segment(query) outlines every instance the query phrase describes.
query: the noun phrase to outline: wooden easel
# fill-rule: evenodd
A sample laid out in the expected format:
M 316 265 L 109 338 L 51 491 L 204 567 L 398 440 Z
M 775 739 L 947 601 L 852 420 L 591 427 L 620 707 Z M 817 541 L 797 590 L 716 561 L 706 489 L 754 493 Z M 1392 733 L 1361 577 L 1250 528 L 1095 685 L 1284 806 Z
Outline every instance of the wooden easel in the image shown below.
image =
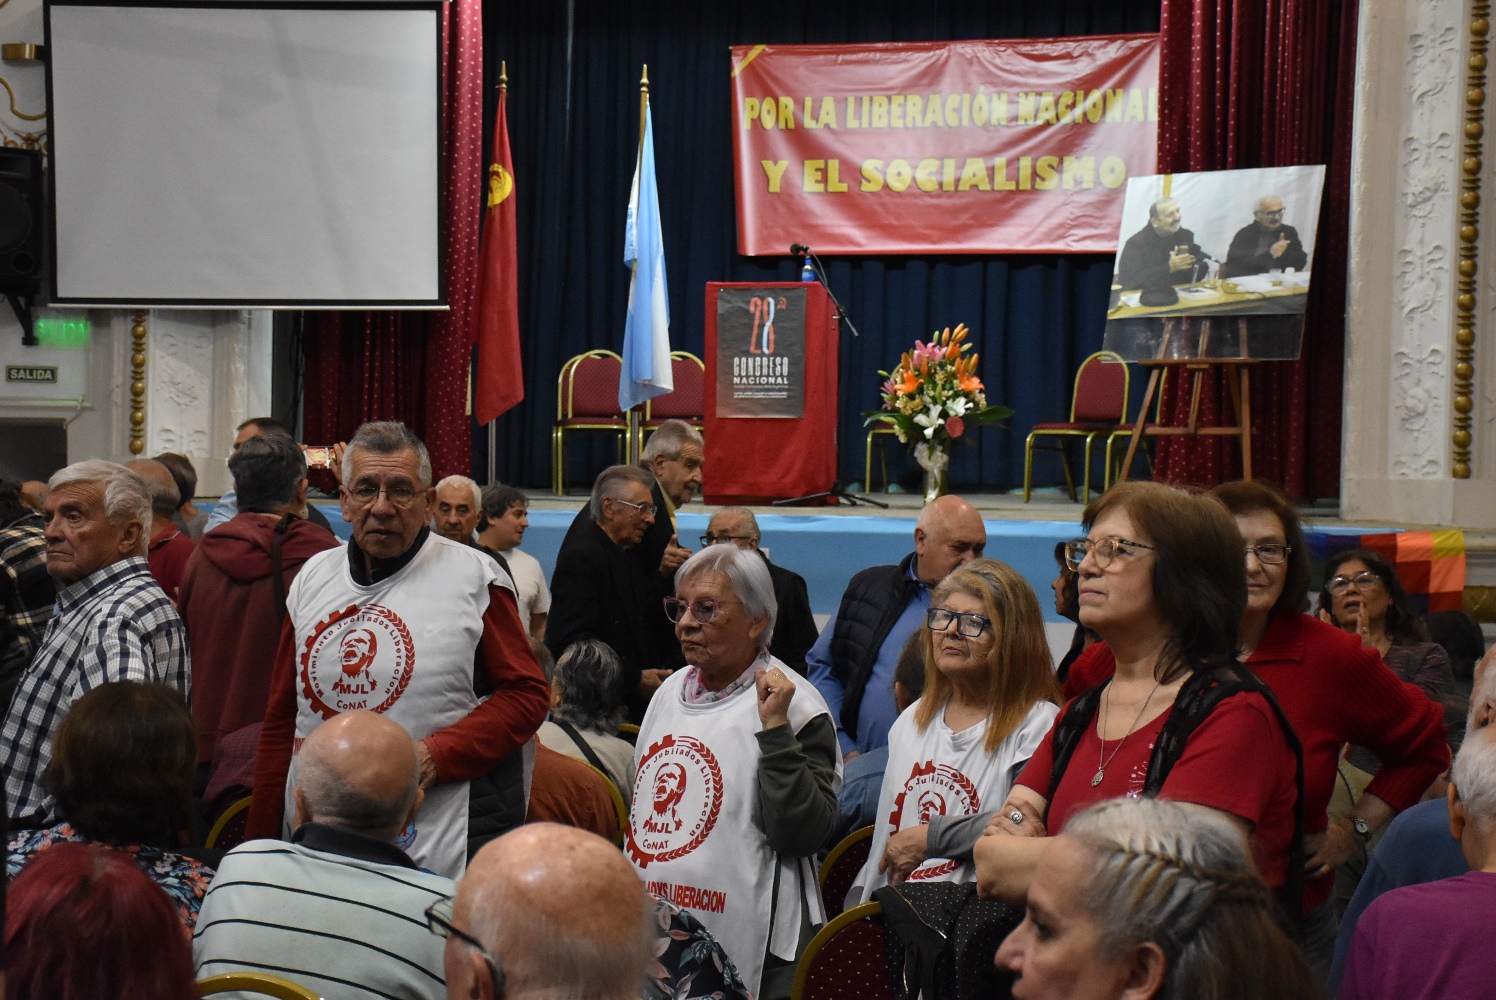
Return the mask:
M 1157 357 L 1136 362 L 1152 369 L 1118 480 L 1127 482 L 1140 441 L 1145 436 L 1236 436 L 1240 442 L 1244 480 L 1252 481 L 1251 413 L 1250 408 L 1250 366 L 1258 362 L 1248 357 L 1213 359 L 1204 358 L 1209 342 L 1212 318 L 1201 319 L 1203 329 L 1198 358 L 1166 358 L 1169 344 L 1179 318 L 1164 319 L 1164 334 Z M 1147 418 L 1164 371 L 1171 366 L 1192 373 L 1191 400 L 1188 423 L 1183 427 L 1146 426 Z M 1198 420 L 1203 375 L 1216 367 L 1223 368 L 1237 425 L 1200 427 Z M 1237 317 L 1242 356 L 1248 354 L 1246 317 Z

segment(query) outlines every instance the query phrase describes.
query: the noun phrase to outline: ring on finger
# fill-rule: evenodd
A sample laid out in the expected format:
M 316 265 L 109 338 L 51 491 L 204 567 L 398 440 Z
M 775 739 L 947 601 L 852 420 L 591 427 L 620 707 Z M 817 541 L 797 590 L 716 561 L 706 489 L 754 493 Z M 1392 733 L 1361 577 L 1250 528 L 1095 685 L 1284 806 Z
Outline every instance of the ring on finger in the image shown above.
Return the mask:
M 1024 818 L 1023 814 L 1019 809 L 1015 809 L 1008 814 L 1008 817 L 1014 825 L 1022 825 Z

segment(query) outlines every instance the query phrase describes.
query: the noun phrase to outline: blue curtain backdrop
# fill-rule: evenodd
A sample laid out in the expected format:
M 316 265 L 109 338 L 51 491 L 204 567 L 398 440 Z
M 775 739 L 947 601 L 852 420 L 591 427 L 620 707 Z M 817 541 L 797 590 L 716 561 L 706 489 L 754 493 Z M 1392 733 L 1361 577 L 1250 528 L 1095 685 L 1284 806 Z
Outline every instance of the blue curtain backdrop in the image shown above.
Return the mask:
M 797 280 L 797 262 L 789 258 L 748 258 L 737 255 L 730 133 L 729 48 L 733 44 L 915 41 L 1150 32 L 1159 28 L 1158 0 L 996 0 L 913 4 L 876 0 L 820 0 L 802 4 L 683 0 L 589 0 L 527 4 L 485 0 L 486 128 L 492 129 L 501 59 L 507 62 L 511 140 L 516 173 L 525 402 L 496 421 L 499 479 L 524 487 L 549 483 L 551 426 L 556 412 L 556 376 L 564 360 L 588 348 L 621 348 L 629 275 L 622 262 L 624 221 L 638 138 L 638 83 L 642 64 L 648 63 L 674 347 L 702 354 L 705 282 Z M 1008 430 L 986 428 L 953 454 L 951 481 L 954 490 L 1003 489 L 1022 483 L 1023 440 L 1031 423 L 1065 417 L 1078 362 L 1100 347 L 1113 258 L 1095 255 L 847 257 L 826 260 L 831 287 L 862 333 L 854 339 L 843 323 L 838 438 L 842 481 L 861 480 L 865 434 L 860 413 L 878 406 L 879 369 L 888 369 L 915 339 L 964 321 L 973 331 L 989 399 L 1015 408 Z M 578 440 L 570 449 L 573 487 L 611 458 L 611 448 Z M 1057 460 L 1036 457 L 1036 483 L 1063 482 Z M 891 453 L 889 473 L 916 483 L 918 467 Z M 486 436 L 474 435 L 474 468 L 480 480 L 487 465 Z M 937 244 L 939 219 L 929 220 Z

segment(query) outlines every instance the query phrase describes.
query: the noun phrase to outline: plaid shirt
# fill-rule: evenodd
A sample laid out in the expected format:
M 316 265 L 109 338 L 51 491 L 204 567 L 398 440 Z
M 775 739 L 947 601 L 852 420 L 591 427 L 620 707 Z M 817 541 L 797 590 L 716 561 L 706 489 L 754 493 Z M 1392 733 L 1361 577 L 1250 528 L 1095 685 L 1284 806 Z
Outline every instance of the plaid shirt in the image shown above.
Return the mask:
M 185 628 L 170 600 L 152 578 L 146 558 L 137 556 L 117 561 L 58 592 L 55 611 L 38 652 L 22 678 L 0 732 L 0 759 L 11 816 L 34 824 L 52 818 L 54 804 L 39 783 L 50 758 L 52 736 L 57 725 L 75 701 L 97 685 L 124 679 L 165 683 L 187 697 L 190 684 L 189 647 Z
M 39 515 L 28 515 L 0 528 L 0 666 L 19 672 L 34 656 L 53 612 L 55 589 L 51 577 L 47 574 L 43 522 Z

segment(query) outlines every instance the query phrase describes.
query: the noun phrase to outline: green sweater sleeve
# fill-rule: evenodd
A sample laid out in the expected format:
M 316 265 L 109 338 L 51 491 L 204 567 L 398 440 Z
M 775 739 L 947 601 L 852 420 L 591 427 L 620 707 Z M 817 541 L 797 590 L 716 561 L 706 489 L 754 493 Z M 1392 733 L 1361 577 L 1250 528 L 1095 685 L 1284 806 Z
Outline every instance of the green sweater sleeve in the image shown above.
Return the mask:
M 767 838 L 772 848 L 783 857 L 794 858 L 812 856 L 830 836 L 837 818 L 836 763 L 840 750 L 833 723 L 828 715 L 815 716 L 796 734 L 786 724 L 756 733 L 761 753 L 758 768 L 759 801 Z

